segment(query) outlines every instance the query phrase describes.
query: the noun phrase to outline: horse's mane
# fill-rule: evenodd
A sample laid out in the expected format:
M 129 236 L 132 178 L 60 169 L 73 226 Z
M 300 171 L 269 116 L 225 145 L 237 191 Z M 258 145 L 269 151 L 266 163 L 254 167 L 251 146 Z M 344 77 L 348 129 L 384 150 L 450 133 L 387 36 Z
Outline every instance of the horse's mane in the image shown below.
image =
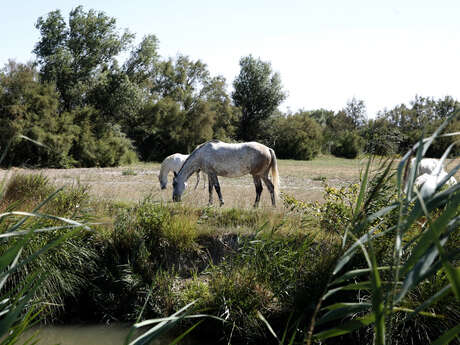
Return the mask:
M 181 168 L 178 172 L 177 175 L 179 175 L 182 171 L 182 170 L 186 165 L 189 160 L 190 159 L 196 155 L 204 146 L 210 143 L 219 143 L 222 141 L 215 139 L 211 139 L 213 140 L 210 140 L 198 145 L 187 158 L 184 162 Z M 185 179 L 187 180 L 191 174 Z

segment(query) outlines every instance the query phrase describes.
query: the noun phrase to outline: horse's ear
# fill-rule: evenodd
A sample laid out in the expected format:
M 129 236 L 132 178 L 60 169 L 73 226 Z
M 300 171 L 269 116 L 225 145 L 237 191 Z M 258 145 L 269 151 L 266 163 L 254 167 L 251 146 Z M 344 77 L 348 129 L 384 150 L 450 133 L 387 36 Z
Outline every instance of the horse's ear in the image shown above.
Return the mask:
M 177 174 L 174 170 L 173 174 L 174 172 L 174 177 L 177 177 Z

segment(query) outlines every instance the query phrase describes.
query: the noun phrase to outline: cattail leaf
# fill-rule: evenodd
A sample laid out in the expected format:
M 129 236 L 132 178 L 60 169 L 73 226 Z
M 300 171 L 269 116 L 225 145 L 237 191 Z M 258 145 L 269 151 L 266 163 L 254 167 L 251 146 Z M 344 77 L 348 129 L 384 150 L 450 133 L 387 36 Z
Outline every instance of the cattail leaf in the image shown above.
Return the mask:
M 441 233 L 449 229 L 448 225 L 454 217 L 457 211 L 457 208 L 460 203 L 460 193 L 455 193 L 449 205 L 444 211 L 422 234 L 418 240 L 411 254 L 401 270 L 402 274 L 406 274 L 419 260 L 423 256 L 424 256 L 430 246 L 434 245 L 434 241 L 438 238 Z M 422 209 L 421 204 L 419 209 Z M 424 202 L 421 199 L 420 202 Z
M 22 215 L 28 217 L 34 217 L 53 220 L 57 220 L 66 223 L 76 226 L 84 228 L 86 230 L 91 230 L 88 226 L 84 224 L 67 218 L 61 217 L 45 214 L 27 212 L 19 211 L 10 211 L 12 212 L 7 212 L 0 214 L 0 218 L 6 217 L 12 215 Z M 10 229 L 11 232 L 14 229 Z
M 368 232 L 363 235 L 350 246 L 340 258 L 337 263 L 333 271 L 333 275 L 336 275 L 349 261 L 355 254 L 357 250 L 361 245 L 365 244 L 370 241 L 384 236 L 395 229 L 393 227 L 384 231 L 374 234 L 377 228 L 377 226 Z
M 257 317 L 264 322 L 264 323 L 270 332 L 278 342 L 280 342 L 278 337 L 273 329 L 269 323 L 266 319 L 260 312 L 261 311 L 257 311 Z
M 323 300 L 324 300 L 333 294 L 339 291 L 358 290 L 370 290 L 371 288 L 371 282 L 369 281 L 365 281 L 363 282 L 359 282 L 350 284 L 343 286 L 337 288 L 331 289 L 323 296 Z
M 41 285 L 44 280 L 44 276 L 38 279 L 37 280 L 36 275 L 31 275 L 27 280 L 24 285 L 21 292 L 18 293 L 16 297 L 16 301 L 11 305 L 8 312 L 0 321 L 0 334 L 6 334 L 19 317 L 30 300 L 34 295 L 36 291 Z
M 408 272 L 401 288 L 396 298 L 396 302 L 400 302 L 402 300 L 409 290 L 416 286 L 418 283 L 427 277 L 427 273 L 431 267 L 433 263 L 439 254 L 438 248 L 436 246 L 432 245 L 425 253 L 423 256 L 421 256 L 412 269 Z M 447 242 L 447 238 L 445 238 L 441 241 L 441 245 L 443 245 Z
M 366 268 L 362 269 L 358 269 L 349 271 L 345 273 L 341 276 L 337 278 L 332 282 L 329 284 L 330 286 L 338 284 L 350 279 L 358 277 L 367 274 L 369 274 L 371 269 L 369 268 Z M 393 269 L 392 267 L 388 266 L 381 266 L 383 267 L 379 267 L 376 269 L 383 271 Z
M 317 326 L 331 321 L 348 317 L 356 313 L 367 312 L 371 309 L 372 305 L 369 303 L 338 303 L 331 305 L 324 308 L 324 309 L 330 310 L 322 316 L 317 322 Z
M 457 338 L 457 336 L 460 332 L 460 324 L 452 328 L 446 332 L 440 337 L 438 339 L 431 343 L 431 345 L 444 345 L 450 343 L 453 339 Z
M 169 345 L 173 345 L 177 344 L 187 335 L 192 331 L 199 325 L 203 322 L 204 322 L 204 320 L 200 320 L 185 331 L 177 337 L 171 342 L 170 341 Z
M 6 250 L 5 253 L 0 256 L 0 270 L 3 271 L 7 269 L 9 265 L 11 265 L 17 255 L 27 241 L 25 240 L 27 239 L 21 239 L 21 241 L 20 241 Z
M 429 307 L 433 304 L 437 302 L 441 299 L 447 295 L 448 295 L 451 290 L 451 285 L 449 284 L 437 292 L 432 296 L 421 304 L 407 316 L 406 322 L 413 318 L 413 317 L 417 315 L 425 309 Z
M 364 175 L 361 181 L 359 194 L 357 198 L 354 214 L 354 219 L 357 219 L 357 217 L 360 211 L 361 211 L 361 207 L 363 203 L 365 194 L 367 187 L 369 176 L 369 172 L 371 161 L 371 159 L 369 159 L 365 170 Z
M 447 276 L 452 286 L 452 289 L 456 297 L 457 301 L 460 301 L 460 267 L 454 267 L 451 263 L 447 261 L 443 261 L 443 266 L 447 274 Z
M 373 313 L 372 313 L 362 317 L 358 318 L 347 322 L 336 327 L 321 332 L 314 335 L 314 338 L 321 340 L 342 335 L 347 334 L 359 328 L 367 326 L 375 321 L 375 317 Z
M 193 301 L 179 310 L 169 317 L 163 318 L 159 323 L 157 322 L 161 319 L 147 320 L 143 322 L 137 323 L 133 326 L 134 329 L 149 325 L 154 323 L 158 323 L 156 325 L 138 337 L 134 341 L 129 342 L 129 337 L 125 340 L 125 344 L 134 345 L 138 345 L 149 344 L 152 340 L 172 327 L 180 320 L 186 315 L 182 314 L 197 301 Z M 129 333 L 132 334 L 132 332 Z

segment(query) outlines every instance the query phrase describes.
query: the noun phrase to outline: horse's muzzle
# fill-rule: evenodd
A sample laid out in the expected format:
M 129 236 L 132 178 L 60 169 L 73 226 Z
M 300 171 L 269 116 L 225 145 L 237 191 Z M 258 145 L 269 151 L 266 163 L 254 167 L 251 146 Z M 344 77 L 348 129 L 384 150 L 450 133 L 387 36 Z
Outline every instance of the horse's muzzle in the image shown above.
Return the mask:
M 174 195 L 173 193 L 173 201 L 176 202 L 180 202 L 181 201 L 181 197 L 178 195 Z

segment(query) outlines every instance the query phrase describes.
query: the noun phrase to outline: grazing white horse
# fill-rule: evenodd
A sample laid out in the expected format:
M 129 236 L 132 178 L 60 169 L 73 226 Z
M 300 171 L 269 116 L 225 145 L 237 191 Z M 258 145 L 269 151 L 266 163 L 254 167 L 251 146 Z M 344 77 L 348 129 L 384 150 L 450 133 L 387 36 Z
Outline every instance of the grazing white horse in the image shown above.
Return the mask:
M 424 197 L 433 193 L 437 186 L 448 174 L 443 167 L 443 163 L 444 159 L 440 160 L 431 158 L 424 158 L 420 160 L 419 164 L 415 173 L 416 178 L 414 182 L 414 186 L 421 191 L 422 196 Z M 451 186 L 457 183 L 456 179 L 452 176 L 444 183 L 448 186 Z M 410 170 L 415 168 L 416 159 L 412 157 L 410 165 Z M 407 193 L 407 191 L 407 180 L 405 189 Z
M 432 174 L 438 166 L 440 162 L 440 160 L 439 159 L 429 158 L 425 158 L 421 159 L 417 168 L 416 175 L 416 177 L 420 176 L 426 173 L 427 174 Z M 411 169 L 414 168 L 416 160 L 417 159 L 413 158 L 411 160 Z
M 422 196 L 425 197 L 432 194 L 435 190 L 439 183 L 448 175 L 446 171 L 442 171 L 438 174 L 429 174 L 425 173 L 417 177 L 414 182 L 415 187 L 420 190 Z M 445 183 L 445 185 L 450 186 L 455 185 L 457 182 L 455 178 L 452 175 Z
M 175 176 L 173 182 L 173 201 L 180 201 L 185 188 L 185 183 L 190 176 L 196 171 L 200 170 L 208 174 L 209 204 L 213 204 L 213 188 L 215 189 L 220 201 L 221 206 L 224 204 L 217 176 L 232 177 L 239 177 L 248 174 L 252 174 L 256 192 L 256 199 L 253 207 L 258 205 L 263 188 L 262 181 L 263 180 L 271 195 L 272 206 L 275 206 L 275 199 L 279 192 L 279 176 L 276 156 L 274 151 L 266 146 L 256 142 L 251 142 L 231 144 L 222 142 L 217 140 L 211 140 L 197 147 L 190 155 L 184 163 L 180 170 Z M 271 172 L 272 180 L 268 179 L 269 172 Z
M 166 189 L 167 184 L 168 180 L 168 175 L 171 170 L 175 173 L 178 172 L 189 155 L 179 154 L 181 153 L 175 153 L 165 158 L 161 164 L 159 179 L 161 189 Z M 201 172 L 197 171 L 197 181 L 194 189 L 196 189 L 199 183 L 200 179 L 200 173 Z M 205 188 L 205 179 L 203 179 L 203 188 Z

